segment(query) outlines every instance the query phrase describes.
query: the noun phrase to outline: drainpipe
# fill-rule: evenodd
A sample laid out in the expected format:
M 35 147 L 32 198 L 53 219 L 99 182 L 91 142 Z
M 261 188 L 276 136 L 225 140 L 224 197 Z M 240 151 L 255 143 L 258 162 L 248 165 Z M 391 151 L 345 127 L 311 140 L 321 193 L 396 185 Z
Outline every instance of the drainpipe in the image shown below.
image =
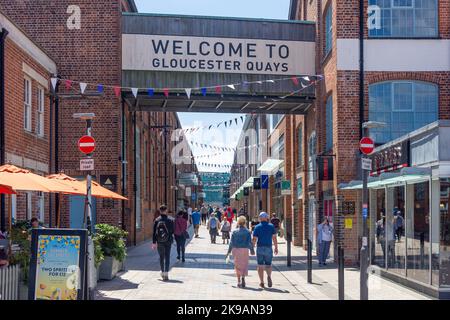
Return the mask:
M 0 36 L 0 165 L 5 164 L 6 157 L 5 136 L 5 93 L 4 95 L 5 89 L 5 42 L 8 32 L 6 29 L 2 28 Z M 0 204 L 0 228 L 3 233 L 6 229 L 6 217 L 5 196 L 6 195 L 2 194 Z
M 363 136 L 363 132 L 362 125 L 364 121 L 364 5 L 364 1 L 360 0 L 359 5 L 359 17 L 360 15 L 359 24 L 359 107 L 360 125 L 359 123 L 360 131 L 360 138 L 364 137 Z
M 137 214 L 137 208 L 138 204 L 137 195 L 137 182 L 136 184 L 137 177 L 137 173 L 136 169 L 137 165 L 137 153 L 136 155 L 137 149 L 137 128 L 136 111 L 133 111 L 133 115 L 134 135 L 134 146 L 133 150 L 134 152 L 134 185 L 133 190 L 135 202 L 134 211 L 134 235 L 133 239 L 134 245 L 135 247 L 137 244 L 137 234 L 136 236 L 137 230 L 136 224 Z
M 122 95 L 121 99 L 122 109 L 122 135 L 121 133 L 122 139 L 121 143 L 122 145 L 121 159 L 122 161 L 121 165 L 122 171 L 122 195 L 125 195 L 126 191 L 126 181 L 125 179 L 127 167 L 125 161 L 126 157 L 125 142 L 126 137 L 126 133 L 124 129 L 126 126 L 125 106 L 125 102 Z M 121 219 L 122 230 L 126 231 L 125 218 L 125 200 L 122 200 Z
M 59 173 L 59 99 L 58 95 L 59 87 L 59 82 L 57 82 L 54 91 L 54 173 Z M 61 193 L 56 193 L 55 196 L 55 207 L 57 214 L 55 224 L 59 228 L 61 224 L 61 204 L 60 206 L 61 198 Z

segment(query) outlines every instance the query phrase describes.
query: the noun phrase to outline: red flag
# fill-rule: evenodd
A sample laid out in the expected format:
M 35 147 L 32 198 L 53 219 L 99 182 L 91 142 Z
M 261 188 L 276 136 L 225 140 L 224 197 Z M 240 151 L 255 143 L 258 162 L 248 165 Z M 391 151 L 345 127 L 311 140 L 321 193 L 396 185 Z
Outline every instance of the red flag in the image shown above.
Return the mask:
M 168 88 L 164 88 L 163 91 L 165 96 L 168 97 L 169 96 L 169 92 Z
M 65 87 L 68 91 L 70 89 L 72 85 L 72 81 L 70 80 L 65 80 Z
M 215 92 L 218 94 L 222 94 L 221 93 L 222 90 L 220 86 L 216 86 L 215 88 Z
M 293 77 L 291 78 L 294 84 L 294 85 L 298 85 L 299 83 L 299 81 L 297 77 Z
M 117 98 L 118 97 L 119 97 L 121 93 L 121 88 L 116 86 L 115 88 L 114 86 L 114 92 Z

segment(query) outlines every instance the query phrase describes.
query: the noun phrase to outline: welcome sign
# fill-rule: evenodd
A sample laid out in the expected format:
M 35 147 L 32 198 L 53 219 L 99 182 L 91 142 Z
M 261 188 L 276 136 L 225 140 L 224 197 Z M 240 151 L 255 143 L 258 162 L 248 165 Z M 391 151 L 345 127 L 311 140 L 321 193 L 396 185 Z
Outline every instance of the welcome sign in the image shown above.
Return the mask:
M 123 52 L 122 63 L 122 70 L 165 71 L 176 71 L 226 73 L 261 74 L 292 75 L 314 74 L 315 43 L 303 41 L 289 41 L 258 39 L 221 38 L 159 35 L 123 34 L 122 39 Z

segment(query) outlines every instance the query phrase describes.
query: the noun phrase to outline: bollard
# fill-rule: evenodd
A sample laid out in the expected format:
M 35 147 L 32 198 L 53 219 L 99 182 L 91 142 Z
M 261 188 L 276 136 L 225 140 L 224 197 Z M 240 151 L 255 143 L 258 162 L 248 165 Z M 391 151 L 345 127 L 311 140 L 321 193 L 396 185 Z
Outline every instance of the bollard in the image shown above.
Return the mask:
M 307 246 L 307 279 L 308 283 L 312 283 L 312 242 L 309 238 L 307 241 L 308 248 Z
M 344 290 L 344 250 L 343 248 L 340 244 L 338 247 L 338 288 L 339 300 L 343 300 L 345 299 Z

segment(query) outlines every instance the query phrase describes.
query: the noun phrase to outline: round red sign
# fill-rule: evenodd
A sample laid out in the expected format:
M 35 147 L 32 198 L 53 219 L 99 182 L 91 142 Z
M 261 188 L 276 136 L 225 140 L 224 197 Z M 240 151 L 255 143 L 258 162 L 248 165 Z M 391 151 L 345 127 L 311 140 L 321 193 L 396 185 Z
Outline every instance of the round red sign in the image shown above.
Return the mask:
M 372 153 L 374 149 L 374 142 L 371 138 L 367 137 L 363 137 L 360 141 L 360 149 L 362 153 L 368 155 Z
M 89 136 L 84 136 L 80 138 L 78 142 L 78 146 L 80 151 L 85 154 L 90 154 L 93 152 L 94 152 L 96 145 L 95 140 L 93 137 Z

